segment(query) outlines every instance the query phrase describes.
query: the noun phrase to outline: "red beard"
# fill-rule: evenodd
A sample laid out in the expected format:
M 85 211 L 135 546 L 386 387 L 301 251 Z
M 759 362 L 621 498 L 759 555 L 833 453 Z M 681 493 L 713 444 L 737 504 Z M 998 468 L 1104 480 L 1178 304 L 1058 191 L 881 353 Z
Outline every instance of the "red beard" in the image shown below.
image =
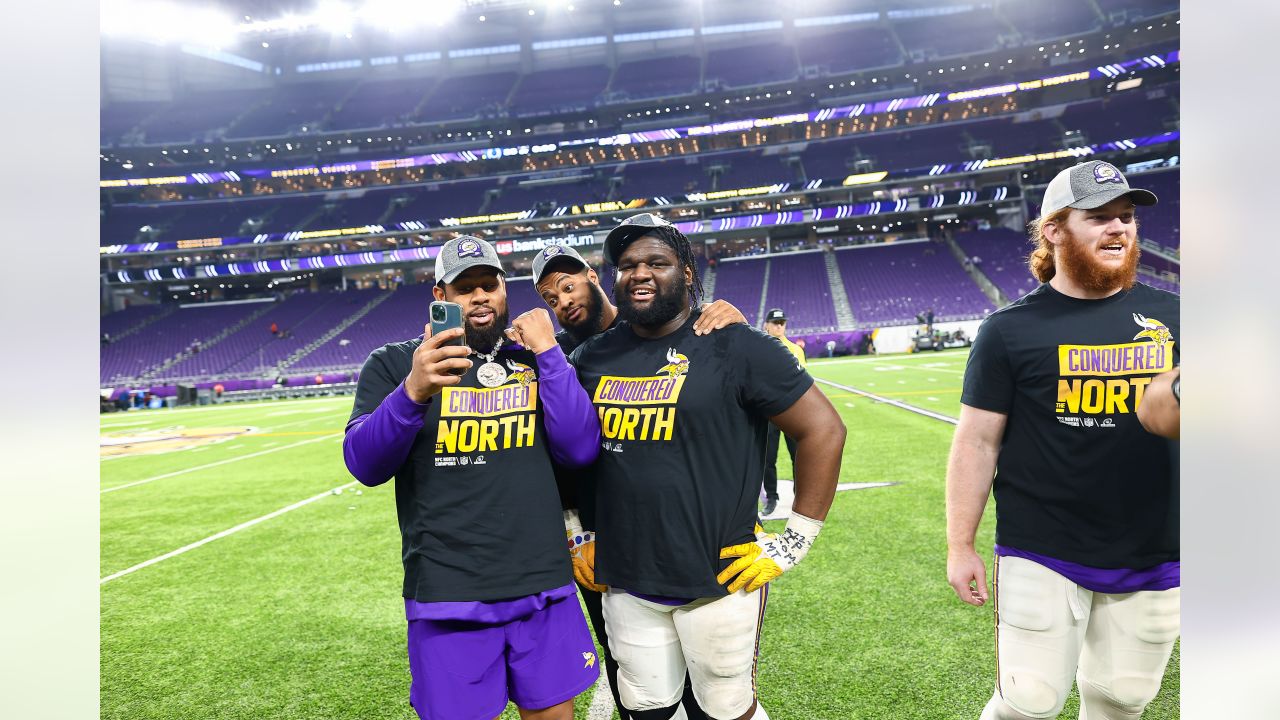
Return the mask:
M 1127 246 L 1123 264 L 1118 267 L 1105 265 L 1096 256 L 1096 246 L 1079 240 L 1072 232 L 1063 226 L 1064 241 L 1055 246 L 1055 262 L 1059 270 L 1087 291 L 1097 294 L 1105 294 L 1119 289 L 1126 291 L 1131 289 L 1136 280 L 1140 249 L 1136 241 L 1123 240 Z

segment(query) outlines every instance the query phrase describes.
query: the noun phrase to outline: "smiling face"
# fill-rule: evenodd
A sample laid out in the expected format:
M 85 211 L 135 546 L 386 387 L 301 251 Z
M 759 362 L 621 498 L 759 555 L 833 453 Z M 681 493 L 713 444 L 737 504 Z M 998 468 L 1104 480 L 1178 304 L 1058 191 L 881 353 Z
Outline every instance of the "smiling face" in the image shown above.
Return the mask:
M 606 322 L 608 301 L 598 282 L 598 278 L 593 269 L 583 267 L 575 269 L 565 262 L 563 270 L 546 272 L 537 286 L 540 295 L 555 315 L 560 325 L 576 338 L 584 339 L 605 330 Z
M 436 299 L 457 303 L 461 306 L 466 326 L 466 343 L 473 350 L 483 354 L 490 352 L 501 337 L 508 324 L 508 314 L 505 284 L 498 272 L 490 267 L 478 266 L 466 270 L 451 283 L 443 286 L 438 285 L 433 289 Z
M 1133 202 L 1125 196 L 1097 208 L 1086 210 L 1072 209 L 1063 223 L 1045 225 L 1045 236 L 1053 245 L 1057 268 L 1062 279 L 1078 286 L 1090 295 L 1103 296 L 1131 287 L 1136 279 L 1136 269 L 1140 253 L 1137 242 L 1137 226 Z
M 614 289 L 614 299 L 621 317 L 634 325 L 647 328 L 656 328 L 669 322 L 690 308 L 690 286 L 693 280 L 691 270 L 679 263 L 677 254 L 673 248 L 656 236 L 645 236 L 630 243 L 621 254 L 617 263 L 617 278 Z

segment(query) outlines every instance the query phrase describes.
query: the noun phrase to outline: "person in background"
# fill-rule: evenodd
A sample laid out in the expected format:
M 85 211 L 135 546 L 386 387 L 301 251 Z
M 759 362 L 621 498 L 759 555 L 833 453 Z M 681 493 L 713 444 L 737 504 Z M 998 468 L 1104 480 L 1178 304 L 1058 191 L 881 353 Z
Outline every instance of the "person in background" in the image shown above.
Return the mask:
M 767 519 L 776 509 L 779 498 L 777 487 L 777 470 L 776 465 L 779 448 L 779 438 L 782 434 L 776 425 L 770 423 L 766 451 L 766 468 L 763 484 L 765 499 L 762 513 Z M 784 311 L 780 308 L 773 308 L 766 313 L 764 327 L 766 333 L 779 340 L 796 359 L 799 366 L 803 368 L 808 365 L 803 349 L 787 338 L 785 333 L 787 320 Z M 790 436 L 783 436 L 793 469 L 795 462 L 795 442 Z

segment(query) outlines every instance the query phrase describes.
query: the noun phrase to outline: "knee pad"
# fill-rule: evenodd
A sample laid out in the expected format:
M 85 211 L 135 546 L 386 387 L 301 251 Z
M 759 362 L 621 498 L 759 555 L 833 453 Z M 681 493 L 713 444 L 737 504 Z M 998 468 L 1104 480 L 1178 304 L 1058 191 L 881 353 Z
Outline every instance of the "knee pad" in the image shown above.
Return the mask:
M 1097 717 L 1107 720 L 1135 719 L 1140 718 L 1145 708 L 1158 693 L 1161 680 L 1135 676 L 1127 676 L 1113 679 L 1111 691 L 1105 690 L 1094 683 L 1082 678 L 1077 679 L 1081 697 L 1082 710 L 1081 717 Z
M 632 710 L 628 709 L 628 712 L 634 720 L 687 720 L 687 716 L 680 702 L 668 707 L 644 710 Z
M 1055 718 L 1061 711 L 1066 699 L 1065 694 L 1036 674 L 1028 671 L 1013 671 L 1004 676 L 1001 683 L 1000 692 L 993 700 L 1006 707 L 998 709 L 997 717 L 1001 720 L 1022 720 L 1022 718 Z

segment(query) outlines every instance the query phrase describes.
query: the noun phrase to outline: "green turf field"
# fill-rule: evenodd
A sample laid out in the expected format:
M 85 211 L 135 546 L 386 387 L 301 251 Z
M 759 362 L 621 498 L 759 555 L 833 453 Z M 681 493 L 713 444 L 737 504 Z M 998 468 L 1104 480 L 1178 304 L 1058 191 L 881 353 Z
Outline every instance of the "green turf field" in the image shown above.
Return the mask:
M 101 706 L 103 718 L 281 718 L 410 718 L 399 546 L 392 486 L 364 489 L 345 472 L 340 436 L 352 403 L 350 397 L 110 414 L 102 417 L 103 442 L 133 441 L 133 448 L 101 462 L 101 577 L 101 657 Z M 761 700 L 774 720 L 976 719 L 993 688 L 994 646 L 991 607 L 974 608 L 958 601 L 945 580 L 944 472 L 952 425 L 824 385 L 849 430 L 840 482 L 895 482 L 894 486 L 838 493 L 821 539 L 803 564 L 774 583 L 764 628 L 759 673 Z M 948 351 L 914 356 L 814 361 L 814 376 L 950 416 L 957 415 L 965 352 Z M 1178 655 L 1176 650 L 1160 694 L 1144 718 L 1178 718 Z M 978 542 L 990 553 L 993 511 L 989 509 Z M 578 697 L 576 718 L 587 718 L 593 692 Z M 167 443 L 195 446 L 145 455 L 137 451 Z M 781 452 L 778 474 L 790 477 L 786 453 Z M 1074 695 L 1062 717 L 1076 717 Z

